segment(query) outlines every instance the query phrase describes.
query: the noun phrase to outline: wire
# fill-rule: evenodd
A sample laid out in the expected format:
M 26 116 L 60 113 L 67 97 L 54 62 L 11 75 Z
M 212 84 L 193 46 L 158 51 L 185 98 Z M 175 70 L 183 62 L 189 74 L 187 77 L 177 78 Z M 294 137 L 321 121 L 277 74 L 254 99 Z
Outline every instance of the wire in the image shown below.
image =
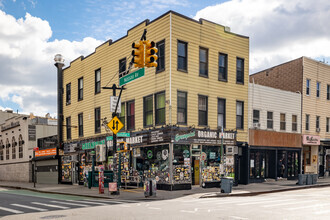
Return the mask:
M 124 66 L 124 64 L 123 62 L 120 66 L 118 71 L 116 72 L 115 73 L 105 86 L 105 87 L 109 85 L 109 84 L 114 78 L 118 73 L 118 77 L 120 73 L 119 74 L 119 70 Z M 128 57 L 129 58 L 125 57 L 126 59 L 125 66 L 127 62 L 127 61 L 131 59 L 132 55 L 128 56 Z M 129 68 L 128 68 L 127 72 L 131 69 Z

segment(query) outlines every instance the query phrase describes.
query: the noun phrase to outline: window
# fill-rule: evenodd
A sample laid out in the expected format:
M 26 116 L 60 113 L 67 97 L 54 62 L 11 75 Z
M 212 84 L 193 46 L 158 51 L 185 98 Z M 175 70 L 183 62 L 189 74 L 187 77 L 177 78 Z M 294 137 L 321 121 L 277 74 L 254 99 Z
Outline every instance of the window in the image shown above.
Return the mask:
M 218 115 L 217 119 L 218 123 L 218 127 L 225 128 L 226 126 L 226 100 L 224 99 L 218 98 Z
M 236 63 L 236 83 L 239 83 L 244 84 L 244 59 L 240 58 L 237 58 Z
M 329 128 L 330 124 L 330 119 L 328 116 L 326 119 L 326 132 L 330 133 L 328 132 L 330 132 L 330 126 Z
M 156 125 L 160 125 L 165 124 L 165 92 L 163 92 L 155 95 L 155 123 Z
M 320 128 L 320 116 L 316 116 L 316 132 L 319 132 Z
M 187 124 L 187 93 L 185 92 L 178 91 L 177 96 L 177 120 L 178 124 Z
M 267 112 L 267 129 L 273 129 L 273 112 Z
M 101 116 L 100 107 L 96 108 L 95 108 L 94 112 L 95 122 L 95 133 L 100 133 L 101 131 Z
M 156 68 L 156 73 L 160 72 L 164 70 L 165 70 L 165 41 L 163 40 L 159 42 L 156 45 L 156 46 L 158 50 L 157 54 L 158 58 L 157 63 L 158 64 Z
M 284 113 L 280 113 L 280 130 L 286 130 L 286 118 Z
M 244 102 L 240 101 L 236 101 L 236 128 L 241 129 L 245 128 L 244 127 L 243 120 L 244 106 Z
M 227 81 L 227 54 L 225 54 L 219 53 L 219 72 L 218 79 L 222 81 Z
M 126 58 L 122 58 L 124 59 L 119 60 L 119 78 L 120 78 L 126 75 Z
M 101 69 L 99 69 L 95 71 L 95 94 L 97 94 L 101 92 Z
M 327 85 L 327 100 L 330 100 L 330 85 Z
M 130 101 L 128 102 L 127 103 L 127 129 L 130 130 L 134 130 L 135 128 L 135 101 Z
M 66 86 L 66 103 L 67 105 L 71 103 L 71 83 L 68 83 Z
M 199 75 L 202 76 L 208 77 L 208 49 L 204 48 L 199 48 Z
M 3 161 L 4 159 L 4 146 L 2 140 L 0 140 L 0 161 Z
M 71 117 L 67 117 L 66 120 L 66 127 L 67 139 L 70 140 L 71 138 Z
M 12 137 L 12 159 L 16 159 L 16 144 L 15 139 L 16 138 Z
M 7 138 L 6 145 L 6 160 L 9 160 L 10 156 L 9 152 L 10 144 L 8 139 Z
M 305 128 L 305 130 L 307 130 L 308 132 L 310 125 L 309 127 L 310 121 L 310 115 L 306 114 Z
M 79 113 L 81 114 L 78 114 L 78 131 L 79 129 L 78 133 L 79 131 L 79 137 L 83 137 L 83 113 Z
M 187 44 L 186 42 L 178 41 L 178 70 L 188 71 L 187 70 Z
M 120 130 L 125 130 L 125 103 L 121 103 L 121 112 L 119 114 L 119 119 L 123 124 L 124 125 L 122 129 Z
M 292 131 L 297 131 L 297 115 L 292 115 Z
M 259 123 L 260 117 L 260 111 L 258 110 L 253 110 L 253 123 Z
M 153 124 L 153 96 L 151 95 L 152 96 L 144 97 L 144 126 L 152 126 Z
M 208 98 L 207 96 L 199 95 L 198 98 L 198 105 L 199 119 L 199 123 L 197 123 L 201 126 L 206 125 L 208 124 L 207 119 L 208 102 L 207 98 Z
M 23 145 L 24 143 L 22 139 L 22 135 L 20 135 L 19 138 L 19 143 L 18 141 L 19 145 L 19 158 L 23 158 Z
M 83 98 L 83 78 L 79 78 L 78 81 L 78 101 L 82 100 Z
M 310 79 L 306 79 L 306 95 L 310 95 Z
M 320 97 L 320 82 L 317 82 L 316 87 L 316 97 Z

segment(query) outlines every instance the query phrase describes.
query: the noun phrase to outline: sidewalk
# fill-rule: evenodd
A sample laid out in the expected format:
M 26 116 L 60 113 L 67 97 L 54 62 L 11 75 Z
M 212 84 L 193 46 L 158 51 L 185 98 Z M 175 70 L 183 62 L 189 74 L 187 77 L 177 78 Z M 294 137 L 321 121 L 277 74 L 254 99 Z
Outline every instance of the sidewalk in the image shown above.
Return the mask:
M 35 189 L 33 183 L 13 182 L 8 182 L 0 181 L 0 187 L 6 187 L 18 189 L 22 189 L 35 191 L 45 193 L 53 193 L 66 195 L 81 196 L 96 198 L 121 199 L 124 200 L 137 200 L 141 201 L 145 200 L 159 200 L 172 199 L 185 196 L 190 196 L 194 198 L 208 198 L 215 197 L 238 196 L 251 196 L 261 194 L 303 189 L 315 187 L 323 187 L 330 186 L 330 178 L 323 179 L 318 179 L 317 184 L 311 185 L 297 185 L 297 180 L 280 180 L 276 181 L 272 180 L 268 182 L 260 183 L 254 183 L 247 185 L 240 185 L 232 187 L 232 194 L 220 193 L 220 188 L 207 188 L 205 189 L 198 186 L 193 186 L 192 190 L 167 191 L 161 190 L 157 190 L 157 197 L 144 198 L 143 188 L 133 189 L 121 189 L 120 195 L 114 195 L 108 194 L 107 188 L 105 188 L 105 194 L 98 194 L 98 188 L 95 187 L 91 189 L 87 187 L 77 185 L 57 184 L 36 184 Z

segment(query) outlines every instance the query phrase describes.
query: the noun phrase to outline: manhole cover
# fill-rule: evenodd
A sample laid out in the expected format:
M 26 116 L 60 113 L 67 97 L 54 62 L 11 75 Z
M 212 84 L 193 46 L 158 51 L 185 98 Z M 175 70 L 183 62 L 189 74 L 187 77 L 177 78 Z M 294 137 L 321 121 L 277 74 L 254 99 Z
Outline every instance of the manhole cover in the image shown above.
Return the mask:
M 39 218 L 42 219 L 56 219 L 66 217 L 66 215 L 49 215 L 51 216 L 46 216 Z

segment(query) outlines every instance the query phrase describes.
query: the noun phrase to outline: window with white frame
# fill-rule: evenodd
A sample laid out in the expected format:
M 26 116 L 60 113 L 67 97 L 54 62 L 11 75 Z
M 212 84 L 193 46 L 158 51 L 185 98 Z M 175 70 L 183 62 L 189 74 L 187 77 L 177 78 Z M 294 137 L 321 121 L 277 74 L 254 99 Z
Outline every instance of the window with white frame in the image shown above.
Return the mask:
M 310 79 L 306 79 L 306 95 L 310 95 Z
M 305 130 L 308 131 L 309 131 L 310 127 L 310 115 L 308 114 L 306 114 L 305 126 Z
M 284 113 L 280 113 L 280 130 L 286 130 L 286 115 Z
M 292 115 L 292 131 L 297 131 L 297 115 Z
M 317 82 L 316 87 L 316 97 L 320 97 L 320 82 Z
M 253 113 L 253 123 L 259 123 L 260 119 L 260 111 L 259 110 L 255 110 L 254 108 Z
M 273 112 L 268 111 L 267 114 L 267 129 L 273 129 Z

